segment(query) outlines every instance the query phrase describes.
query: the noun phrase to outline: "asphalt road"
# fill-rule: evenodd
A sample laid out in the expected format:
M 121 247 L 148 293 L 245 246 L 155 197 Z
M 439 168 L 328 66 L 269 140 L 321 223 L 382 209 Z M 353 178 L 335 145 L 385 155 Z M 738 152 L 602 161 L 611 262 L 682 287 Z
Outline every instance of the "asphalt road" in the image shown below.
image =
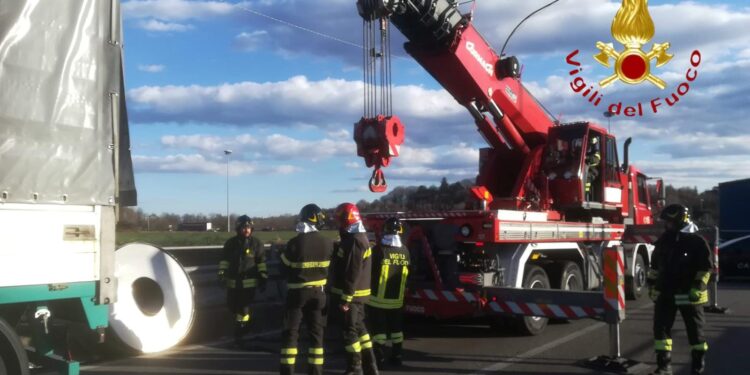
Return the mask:
M 610 353 L 610 327 L 601 321 L 583 320 L 550 324 L 542 335 L 531 337 L 519 336 L 507 330 L 491 329 L 487 320 L 477 319 L 443 322 L 428 319 L 410 318 L 406 325 L 405 359 L 403 368 L 384 368 L 383 374 L 560 374 L 598 374 L 603 372 L 583 366 L 583 360 Z M 279 298 L 284 289 L 271 284 L 255 308 L 253 333 L 247 340 L 248 348 L 240 350 L 230 348 L 232 317 L 223 306 L 224 294 L 215 284 L 215 270 L 197 271 L 195 265 L 206 264 L 205 256 L 181 251 L 177 258 L 192 272 L 198 309 L 192 330 L 181 345 L 167 352 L 150 355 L 134 355 L 110 345 L 92 352 L 81 352 L 80 358 L 85 359 L 80 372 L 85 375 L 148 374 L 210 374 L 221 375 L 278 373 L 281 319 Z M 730 281 L 719 284 L 720 304 L 731 309 L 728 315 L 707 314 L 706 334 L 708 339 L 707 374 L 750 374 L 746 339 L 750 338 L 750 281 Z M 646 297 L 638 301 L 628 301 L 626 319 L 620 327 L 622 357 L 642 363 L 643 374 L 654 368 L 655 358 L 652 349 L 651 321 L 653 305 Z M 327 330 L 326 349 L 326 373 L 343 373 L 345 362 L 340 328 L 331 322 Z M 688 374 L 690 365 L 689 348 L 682 319 L 678 317 L 673 332 L 675 374 Z M 304 373 L 305 357 L 299 356 L 298 373 Z M 35 375 L 52 375 L 50 371 L 34 370 Z M 306 343 L 302 341 L 300 353 L 305 353 Z
M 534 337 L 520 337 L 510 333 L 490 329 L 486 321 L 476 320 L 437 322 L 425 319 L 409 319 L 406 330 L 404 367 L 384 369 L 383 374 L 478 374 L 493 373 L 516 374 L 596 374 L 602 372 L 582 366 L 582 360 L 609 353 L 609 327 L 603 322 L 588 320 L 551 324 L 542 335 Z M 279 304 L 265 301 L 257 308 L 255 334 L 247 341 L 251 347 L 244 350 L 230 349 L 228 335 L 231 330 L 231 316 L 220 306 L 204 306 L 198 313 L 195 325 L 186 343 L 168 352 L 151 355 L 103 359 L 82 366 L 81 374 L 263 374 L 277 372 L 280 328 Z M 722 282 L 720 286 L 720 303 L 732 309 L 729 315 L 708 314 L 706 332 L 710 348 L 707 357 L 707 374 L 750 374 L 750 361 L 745 360 L 748 354 L 746 339 L 750 338 L 750 282 Z M 652 369 L 655 361 L 652 351 L 651 320 L 653 305 L 645 298 L 628 305 L 626 319 L 621 326 L 622 357 L 646 363 Z M 682 319 L 677 318 L 674 331 L 674 359 L 676 374 L 689 374 L 689 349 Z M 344 357 L 337 327 L 331 326 L 328 331 L 326 365 L 327 373 L 342 373 L 344 366 Z M 209 286 L 198 290 L 198 299 L 212 298 L 219 291 Z M 298 372 L 303 373 L 305 360 L 298 357 Z

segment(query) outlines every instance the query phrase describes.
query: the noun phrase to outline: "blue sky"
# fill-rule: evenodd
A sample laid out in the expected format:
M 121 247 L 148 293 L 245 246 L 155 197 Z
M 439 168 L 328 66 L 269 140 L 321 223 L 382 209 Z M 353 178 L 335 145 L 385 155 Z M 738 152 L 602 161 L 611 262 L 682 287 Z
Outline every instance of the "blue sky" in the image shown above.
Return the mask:
M 356 154 L 350 131 L 362 112 L 360 50 L 350 44 L 361 44 L 361 23 L 353 0 L 257 0 L 238 2 L 166 0 L 123 1 L 126 75 L 132 146 L 140 208 L 149 213 L 218 213 L 226 210 L 226 159 L 222 150 L 233 149 L 230 159 L 230 211 L 258 216 L 297 212 L 301 206 L 312 201 L 329 208 L 343 201 L 371 200 L 379 197 L 365 189 L 370 172 Z M 634 103 L 670 93 L 683 81 L 691 50 L 699 49 L 702 57 L 698 78 L 677 106 L 642 118 L 613 117 L 612 130 L 620 141 L 633 136 L 632 158 L 647 174 L 665 177 L 668 184 L 709 188 L 722 181 L 750 177 L 750 137 L 747 133 L 750 85 L 750 8 L 741 1 L 651 1 L 649 7 L 657 31 L 651 43 L 668 41 L 675 56 L 669 64 L 652 70 L 669 85 L 665 91 L 646 85 L 615 84 L 605 89 L 605 101 Z M 589 120 L 604 123 L 603 108 L 595 108 L 570 89 L 566 55 L 578 48 L 586 80 L 592 83 L 612 73 L 592 60 L 596 41 L 615 42 L 608 31 L 620 1 L 563 0 L 527 21 L 512 39 L 505 52 L 521 57 L 524 84 L 562 121 Z M 394 112 L 405 121 L 407 137 L 402 156 L 385 170 L 390 186 L 437 183 L 443 175 L 452 181 L 475 176 L 480 138 L 468 113 L 437 85 L 431 77 L 409 58 L 394 58 Z M 497 50 L 518 21 L 548 1 L 478 0 L 476 5 L 475 26 Z M 327 38 L 253 13 L 258 12 L 338 39 Z M 394 47 L 404 40 L 394 29 Z

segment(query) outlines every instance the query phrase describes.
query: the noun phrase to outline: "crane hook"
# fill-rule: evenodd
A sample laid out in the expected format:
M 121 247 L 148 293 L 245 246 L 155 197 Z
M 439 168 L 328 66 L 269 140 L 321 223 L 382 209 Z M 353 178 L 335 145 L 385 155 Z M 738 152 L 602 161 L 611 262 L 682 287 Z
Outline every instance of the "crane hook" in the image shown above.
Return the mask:
M 376 166 L 376 167 L 373 171 L 372 177 L 369 181 L 369 188 L 371 192 L 380 193 L 387 191 L 387 183 L 383 172 L 380 168 Z

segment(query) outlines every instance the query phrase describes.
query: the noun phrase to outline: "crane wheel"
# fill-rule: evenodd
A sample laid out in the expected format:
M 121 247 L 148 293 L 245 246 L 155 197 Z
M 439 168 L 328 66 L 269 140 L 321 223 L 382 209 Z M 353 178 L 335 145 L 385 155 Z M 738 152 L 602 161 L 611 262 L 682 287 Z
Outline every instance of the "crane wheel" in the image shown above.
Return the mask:
M 637 300 L 642 296 L 646 286 L 646 279 L 647 271 L 643 257 L 641 254 L 636 254 L 635 257 L 633 275 L 631 276 L 626 276 L 625 285 L 626 296 L 628 300 Z
M 549 319 L 545 317 L 527 316 L 523 316 L 514 318 L 515 327 L 518 332 L 523 335 L 532 336 L 538 335 L 544 331 L 548 323 Z M 542 267 L 534 265 L 527 265 L 524 274 L 523 288 L 528 289 L 550 289 L 550 282 L 547 274 Z
M 18 336 L 13 328 L 4 319 L 0 318 L 0 374 L 7 375 L 29 375 L 29 366 L 27 354 Z

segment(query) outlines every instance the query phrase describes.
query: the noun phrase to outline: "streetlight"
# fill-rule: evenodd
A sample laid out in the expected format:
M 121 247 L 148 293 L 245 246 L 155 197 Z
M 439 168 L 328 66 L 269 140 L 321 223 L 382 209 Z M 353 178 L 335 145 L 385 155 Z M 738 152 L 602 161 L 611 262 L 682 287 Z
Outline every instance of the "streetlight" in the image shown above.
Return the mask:
M 147 220 L 147 231 L 150 231 L 150 218 L 156 218 L 157 216 L 153 214 L 150 214 L 146 216 Z
M 233 154 L 232 153 L 232 150 L 224 150 L 224 154 L 226 155 L 226 202 L 227 224 L 227 233 L 231 232 L 230 229 L 230 225 L 229 202 L 229 155 Z
M 609 111 L 607 111 L 602 114 L 608 119 L 608 133 L 611 133 L 611 117 L 615 116 L 613 115 L 615 114 Z

